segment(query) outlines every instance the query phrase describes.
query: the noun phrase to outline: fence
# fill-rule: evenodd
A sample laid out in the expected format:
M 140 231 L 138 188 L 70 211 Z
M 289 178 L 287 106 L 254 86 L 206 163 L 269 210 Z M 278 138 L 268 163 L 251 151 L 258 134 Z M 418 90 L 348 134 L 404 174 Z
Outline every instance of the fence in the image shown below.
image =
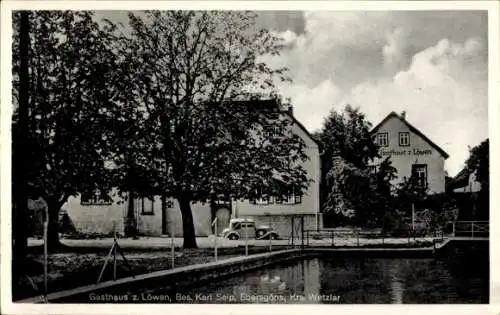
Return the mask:
M 457 221 L 452 223 L 452 236 L 457 237 L 489 237 L 489 221 Z
M 388 245 L 411 246 L 418 244 L 427 243 L 431 245 L 434 239 L 439 238 L 443 238 L 443 234 L 438 231 L 432 235 L 422 236 L 417 237 L 417 235 L 409 230 L 406 236 L 402 237 L 392 237 L 385 234 L 380 231 L 363 231 L 359 229 L 346 230 L 332 229 L 320 229 L 318 230 L 304 230 L 303 237 L 299 237 L 295 242 L 289 241 L 289 246 L 294 247 L 298 246 L 303 247 L 341 247 L 346 246 L 350 247 L 367 246 L 383 246 Z

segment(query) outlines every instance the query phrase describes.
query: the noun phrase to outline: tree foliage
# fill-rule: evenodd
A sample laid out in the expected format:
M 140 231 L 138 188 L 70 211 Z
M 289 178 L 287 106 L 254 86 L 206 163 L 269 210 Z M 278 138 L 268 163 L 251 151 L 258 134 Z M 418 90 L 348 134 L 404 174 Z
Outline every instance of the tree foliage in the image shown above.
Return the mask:
M 287 81 L 286 68 L 273 69 L 260 60 L 261 55 L 277 55 L 283 46 L 281 40 L 268 31 L 255 29 L 255 14 L 247 12 L 223 11 L 158 11 L 129 14 L 130 32 L 122 32 L 110 21 L 96 22 L 89 11 L 38 11 L 30 13 L 29 63 L 30 67 L 29 136 L 24 145 L 31 147 L 27 169 L 30 187 L 40 191 L 49 208 L 49 246 L 58 244 L 57 220 L 59 209 L 69 196 L 97 188 L 104 191 L 116 185 L 121 192 L 129 192 L 128 197 L 159 195 L 177 198 L 183 218 L 184 247 L 196 247 L 191 203 L 211 201 L 224 195 L 234 198 L 248 198 L 264 192 L 279 194 L 304 189 L 310 181 L 300 163 L 307 159 L 305 142 L 290 130 L 293 120 L 285 114 L 274 85 L 275 80 Z M 14 104 L 18 104 L 19 90 L 19 46 L 18 17 L 15 13 L 13 50 Z M 19 144 L 18 119 L 16 111 L 13 118 L 13 141 Z M 13 165 L 18 169 L 25 165 Z
M 373 211 L 374 200 L 383 190 L 389 179 L 384 183 L 385 177 L 392 177 L 390 168 L 382 168 L 379 173 L 375 173 L 368 167 L 369 161 L 378 155 L 378 148 L 374 142 L 370 133 L 371 125 L 360 110 L 347 105 L 341 114 L 333 110 L 325 120 L 322 129 L 315 137 L 321 142 L 323 151 L 322 160 L 323 175 L 322 198 L 322 208 L 325 213 L 334 213 L 353 218 L 352 223 L 361 222 L 366 223 L 374 217 L 368 213 Z M 387 166 L 391 163 L 386 162 Z
M 49 212 L 49 246 L 58 245 L 57 221 L 59 209 L 69 196 L 98 185 L 102 187 L 109 183 L 110 176 L 102 163 L 110 148 L 107 142 L 105 126 L 110 126 L 106 109 L 112 107 L 113 101 L 111 78 L 115 56 L 111 51 L 110 38 L 107 30 L 102 29 L 92 18 L 92 13 L 83 11 L 31 11 L 30 15 L 29 72 L 29 115 L 27 139 L 20 139 L 18 127 L 19 89 L 19 12 L 14 12 L 13 59 L 13 101 L 15 108 L 13 119 L 13 144 L 24 141 L 23 145 L 29 148 L 26 165 L 13 164 L 14 172 L 18 168 L 25 168 L 30 188 L 36 190 L 48 204 Z M 14 162 L 18 153 L 14 144 L 13 157 Z
M 489 191 L 489 139 L 486 139 L 477 146 L 470 150 L 470 155 L 466 162 L 466 166 L 470 173 L 475 173 L 476 179 L 480 184 L 482 190 Z
M 378 152 L 378 147 L 373 140 L 370 131 L 372 124 L 366 119 L 365 114 L 361 112 L 359 108 L 355 108 L 347 104 L 342 113 L 332 111 L 328 117 L 324 120 L 322 129 L 317 137 L 322 144 L 325 158 L 331 160 L 331 156 L 338 156 L 358 168 L 365 169 L 370 160 L 377 156 Z M 324 166 L 329 169 L 330 162 Z
M 466 166 L 469 174 L 474 174 L 481 187 L 477 197 L 473 200 L 475 211 L 473 211 L 473 217 L 478 220 L 482 220 L 489 219 L 489 197 L 490 191 L 489 186 L 489 139 L 486 140 L 470 150 L 470 155 L 466 162 Z
M 208 202 L 223 195 L 235 198 L 246 198 L 257 193 L 256 188 L 277 193 L 287 188 L 303 189 L 308 183 L 305 171 L 299 163 L 306 159 L 305 144 L 298 136 L 289 132 L 292 120 L 284 114 L 280 102 L 260 100 L 277 97 L 274 87 L 274 80 L 288 80 L 283 69 L 272 69 L 257 58 L 266 54 L 277 55 L 282 47 L 281 41 L 266 30 L 254 30 L 255 14 L 247 12 L 215 11 L 150 11 L 139 14 L 129 14 L 131 33 L 122 37 L 117 47 L 120 57 L 121 97 L 115 112 L 117 118 L 127 126 L 116 138 L 130 139 L 113 160 L 120 169 L 133 164 L 136 176 L 143 179 L 152 190 L 140 192 L 144 194 L 159 193 L 176 198 L 180 204 L 183 221 L 184 247 L 196 247 L 191 202 Z

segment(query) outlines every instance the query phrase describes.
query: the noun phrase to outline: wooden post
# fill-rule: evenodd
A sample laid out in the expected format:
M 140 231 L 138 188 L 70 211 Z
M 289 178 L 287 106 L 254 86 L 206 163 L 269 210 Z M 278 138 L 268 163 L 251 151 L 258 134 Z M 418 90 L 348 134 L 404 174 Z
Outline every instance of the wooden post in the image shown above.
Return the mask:
M 332 247 L 336 246 L 334 244 L 334 231 L 331 232 L 332 240 Z
M 214 228 L 214 255 L 215 261 L 218 261 L 217 244 L 217 218 L 215 218 L 213 222 Z
M 100 281 L 103 275 L 109 260 L 111 257 L 111 256 L 115 250 L 115 247 L 118 245 L 116 244 L 118 243 L 114 242 L 108 253 L 108 254 L 105 259 L 105 261 L 97 280 L 96 284 L 98 284 Z M 124 254 L 120 252 L 125 262 L 127 263 L 125 257 L 122 255 Z
M 269 251 L 272 252 L 272 237 L 270 233 L 269 236 Z
M 44 230 L 44 282 L 44 295 L 45 299 L 46 299 L 48 292 L 48 226 L 49 218 L 48 207 L 45 207 L 45 220 L 43 224 Z
M 472 221 L 471 226 L 472 238 L 474 238 L 474 221 Z
M 116 246 L 114 246 L 113 255 L 113 280 L 116 280 L 116 267 L 117 263 L 116 258 Z M 113 226 L 113 235 L 114 243 L 116 243 L 117 242 L 116 237 L 116 223 L 114 223 Z
M 304 218 L 302 215 L 301 220 L 301 246 L 303 249 L 304 245 Z
M 455 234 L 455 224 L 457 223 L 453 222 L 452 225 L 452 235 L 454 238 Z
M 172 229 L 171 238 L 171 267 L 172 269 L 175 268 L 175 251 L 174 234 L 174 229 Z
M 245 256 L 248 256 L 248 228 L 249 227 L 245 226 Z
M 415 210 L 414 203 L 412 203 L 412 229 L 414 232 L 415 228 Z
M 357 245 L 359 248 L 359 231 L 356 232 L 357 238 Z
M 309 230 L 306 231 L 307 235 L 307 246 L 309 246 L 310 245 L 309 240 Z
M 272 252 L 272 243 L 271 234 L 269 234 L 269 251 Z M 270 227 L 271 225 L 271 216 L 267 217 L 269 218 L 268 223 Z
M 291 219 L 291 229 L 292 229 L 291 233 L 292 243 L 292 247 L 294 247 L 294 225 L 295 227 L 294 222 L 294 216 L 292 216 Z
M 168 227 L 167 208 L 167 198 L 165 194 L 163 193 L 161 196 L 161 214 L 162 230 L 162 234 L 165 235 L 168 233 Z

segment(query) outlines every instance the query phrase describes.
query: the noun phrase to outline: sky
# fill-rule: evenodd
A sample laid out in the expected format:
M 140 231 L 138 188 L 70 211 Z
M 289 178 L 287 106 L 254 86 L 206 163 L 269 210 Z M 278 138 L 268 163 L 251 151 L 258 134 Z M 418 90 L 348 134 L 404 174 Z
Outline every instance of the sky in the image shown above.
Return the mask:
M 288 68 L 293 83 L 278 83 L 282 96 L 291 98 L 295 116 L 311 132 L 320 129 L 324 119 L 332 110 L 340 111 L 348 104 L 360 108 L 374 126 L 392 111 L 399 112 L 406 111 L 406 119 L 450 155 L 444 166 L 451 177 L 461 170 L 469 154 L 469 148 L 477 145 L 488 137 L 488 28 L 487 11 L 297 11 L 260 11 L 256 26 L 269 29 L 286 40 L 286 49 L 278 56 L 263 58 L 271 66 Z M 126 21 L 122 12 L 108 12 L 105 16 L 116 21 Z

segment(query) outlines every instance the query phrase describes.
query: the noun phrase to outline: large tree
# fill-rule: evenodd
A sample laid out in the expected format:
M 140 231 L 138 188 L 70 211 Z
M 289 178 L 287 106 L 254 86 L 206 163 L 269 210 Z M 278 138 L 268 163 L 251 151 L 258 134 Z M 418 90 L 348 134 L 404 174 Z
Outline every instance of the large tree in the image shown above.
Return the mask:
M 13 260 L 12 271 L 14 282 L 18 282 L 21 271 L 24 267 L 25 257 L 27 246 L 27 221 L 29 217 L 28 210 L 28 181 L 27 174 L 23 165 L 27 162 L 26 155 L 29 150 L 22 143 L 28 139 L 28 126 L 29 112 L 28 108 L 29 102 L 28 95 L 30 78 L 29 71 L 29 34 L 30 30 L 29 13 L 25 11 L 16 17 L 19 28 L 18 57 L 18 70 L 21 83 L 18 86 L 20 92 L 18 116 L 17 136 L 19 140 L 13 144 L 13 152 L 17 152 L 16 156 L 12 155 L 12 164 L 13 168 L 12 177 L 12 190 L 13 194 L 12 217 Z
M 53 248 L 59 244 L 58 229 L 58 212 L 68 197 L 82 191 L 110 185 L 110 173 L 104 166 L 104 161 L 110 149 L 107 139 L 107 130 L 114 125 L 110 123 L 107 108 L 112 108 L 112 73 L 115 57 L 111 50 L 109 31 L 103 29 L 94 21 L 91 12 L 75 11 L 30 11 L 29 16 L 28 70 L 30 77 L 22 76 L 19 57 L 20 45 L 20 12 L 14 12 L 13 61 L 13 101 L 15 108 L 13 119 L 13 157 L 15 161 L 22 153 L 24 161 L 30 161 L 23 164 L 13 163 L 13 173 L 17 174 L 21 168 L 28 179 L 28 189 L 37 191 L 47 203 L 49 213 L 48 248 Z M 28 117 L 24 136 L 20 115 L 24 106 L 28 106 Z M 28 94 L 19 90 L 24 85 L 28 85 Z M 21 102 L 22 97 L 28 97 L 27 102 Z M 16 177 L 12 182 L 16 185 Z
M 470 150 L 470 155 L 466 162 L 466 167 L 470 173 L 475 173 L 476 180 L 481 184 L 481 190 L 489 191 L 489 139 L 486 139 L 478 145 L 474 147 Z
M 141 163 L 142 168 L 153 175 L 148 176 L 149 185 L 157 192 L 177 199 L 182 213 L 184 248 L 196 247 L 195 235 L 191 204 L 195 202 L 207 202 L 223 196 L 231 198 L 247 198 L 258 193 L 257 188 L 276 194 L 283 193 L 285 189 L 302 189 L 309 183 L 300 162 L 307 158 L 304 149 L 305 144 L 298 136 L 289 132 L 292 121 L 282 112 L 283 108 L 279 101 L 260 101 L 264 98 L 275 98 L 274 79 L 287 80 L 284 69 L 272 69 L 259 59 L 259 55 L 278 54 L 282 46 L 280 40 L 267 31 L 255 29 L 255 14 L 248 12 L 224 11 L 156 11 L 129 14 L 131 33 L 125 36 L 120 45 L 120 55 L 124 56 L 120 72 L 124 71 L 122 111 L 129 116 L 140 117 L 135 123 L 144 124 L 148 136 L 136 135 L 144 144 L 131 163 Z M 126 154 L 116 155 L 116 165 L 127 165 Z
M 489 218 L 489 168 L 489 139 L 486 139 L 478 145 L 474 147 L 470 150 L 470 155 L 466 162 L 466 167 L 469 174 L 474 174 L 476 180 L 480 185 L 480 191 L 478 192 L 474 207 L 476 208 L 475 218 L 480 220 Z
M 322 187 L 321 192 L 322 208 L 328 218 L 333 214 L 340 214 L 344 216 L 363 217 L 363 213 L 369 210 L 370 201 L 366 198 L 360 198 L 360 194 L 371 192 L 370 187 L 374 187 L 371 169 L 368 168 L 369 161 L 377 156 L 378 148 L 374 142 L 370 133 L 371 125 L 366 119 L 365 115 L 357 108 L 347 105 L 342 112 L 332 111 L 324 121 L 322 129 L 316 136 L 322 146 Z

